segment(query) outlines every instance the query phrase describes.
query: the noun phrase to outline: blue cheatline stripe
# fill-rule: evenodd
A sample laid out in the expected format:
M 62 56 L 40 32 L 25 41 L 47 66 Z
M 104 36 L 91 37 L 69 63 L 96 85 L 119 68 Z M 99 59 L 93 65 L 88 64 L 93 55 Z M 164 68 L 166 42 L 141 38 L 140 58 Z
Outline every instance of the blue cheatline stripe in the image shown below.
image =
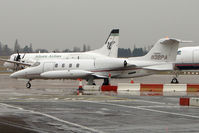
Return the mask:
M 199 63 L 183 63 L 179 64 L 175 64 L 176 67 L 181 70 L 199 70 Z

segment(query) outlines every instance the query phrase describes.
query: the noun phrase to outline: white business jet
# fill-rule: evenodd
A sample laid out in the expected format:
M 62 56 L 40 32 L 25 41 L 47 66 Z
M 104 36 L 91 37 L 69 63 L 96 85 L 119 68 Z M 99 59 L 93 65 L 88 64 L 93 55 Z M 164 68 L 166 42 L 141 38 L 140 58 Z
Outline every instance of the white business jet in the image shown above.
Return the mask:
M 198 70 L 199 68 L 199 46 L 194 46 L 196 47 L 183 47 L 178 49 L 178 51 L 176 61 L 176 66 L 177 68 L 178 66 L 179 70 Z
M 30 81 L 34 79 L 75 79 L 80 78 L 88 80 L 92 84 L 94 79 L 99 78 L 104 79 L 104 85 L 109 84 L 108 76 L 111 75 L 111 78 L 129 78 L 136 77 L 145 76 L 157 73 L 161 71 L 169 71 L 173 70 L 173 63 L 175 62 L 179 43 L 185 42 L 177 39 L 168 38 L 164 38 L 159 40 L 149 52 L 148 54 L 142 57 L 133 57 L 125 59 L 111 57 L 105 56 L 102 58 L 92 59 L 94 58 L 86 59 L 77 58 L 73 59 L 64 59 L 48 60 L 50 61 L 45 60 L 37 62 L 30 67 L 16 72 L 10 75 L 10 77 L 15 78 L 21 78 L 29 80 L 26 85 L 27 89 L 31 87 Z
M 119 29 L 113 29 L 109 35 L 103 47 L 92 51 L 84 52 L 63 53 L 21 53 L 13 54 L 11 55 L 9 60 L 1 59 L 0 57 L 0 61 L 6 62 L 4 64 L 4 66 L 7 68 L 14 70 L 18 70 L 22 69 L 26 66 L 30 66 L 34 64 L 36 62 L 45 60 L 64 59 L 94 59 L 103 58 L 107 56 L 112 57 L 117 57 L 118 53 L 119 37 Z
M 175 76 L 172 80 L 171 83 L 179 83 L 178 79 L 177 78 L 182 71 L 190 71 L 194 72 L 194 71 L 198 72 L 199 68 L 199 46 L 195 46 L 193 47 L 183 47 L 178 49 L 175 65 L 175 70 L 174 72 Z

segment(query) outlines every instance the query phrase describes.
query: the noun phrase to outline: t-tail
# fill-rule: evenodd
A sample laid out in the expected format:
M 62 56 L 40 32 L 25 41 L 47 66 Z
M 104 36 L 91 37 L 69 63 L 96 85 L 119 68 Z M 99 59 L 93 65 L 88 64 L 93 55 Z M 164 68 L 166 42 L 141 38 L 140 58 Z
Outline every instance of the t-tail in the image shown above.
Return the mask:
M 111 57 L 118 57 L 118 53 L 119 39 L 119 29 L 113 29 L 109 35 L 106 41 L 105 40 L 105 45 L 101 48 L 97 49 L 93 51 L 89 51 L 91 52 L 100 54 Z
M 145 56 L 141 57 L 142 60 L 154 61 L 163 62 L 174 62 L 176 60 L 177 52 L 179 45 L 179 43 L 188 43 L 193 41 L 183 41 L 178 39 L 172 38 L 164 38 L 157 41 L 157 42 L 153 47 Z

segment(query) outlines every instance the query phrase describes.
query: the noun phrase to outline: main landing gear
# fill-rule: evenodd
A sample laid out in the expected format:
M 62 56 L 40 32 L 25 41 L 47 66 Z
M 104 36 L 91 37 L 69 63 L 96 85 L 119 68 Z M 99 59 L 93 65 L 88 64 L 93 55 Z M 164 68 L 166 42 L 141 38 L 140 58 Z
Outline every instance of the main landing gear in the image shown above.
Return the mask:
M 110 85 L 109 78 L 105 78 L 103 84 L 104 85 Z
M 27 89 L 28 88 L 31 88 L 31 84 L 30 81 L 32 80 L 29 80 L 26 84 Z
M 174 77 L 171 82 L 173 84 L 178 84 L 179 83 L 178 79 Z
M 178 78 L 179 74 L 179 72 L 176 72 L 174 73 L 175 75 L 171 81 L 172 84 L 178 84 L 179 82 L 177 78 Z
M 94 77 L 91 77 L 87 79 L 87 85 L 96 85 L 94 81 Z

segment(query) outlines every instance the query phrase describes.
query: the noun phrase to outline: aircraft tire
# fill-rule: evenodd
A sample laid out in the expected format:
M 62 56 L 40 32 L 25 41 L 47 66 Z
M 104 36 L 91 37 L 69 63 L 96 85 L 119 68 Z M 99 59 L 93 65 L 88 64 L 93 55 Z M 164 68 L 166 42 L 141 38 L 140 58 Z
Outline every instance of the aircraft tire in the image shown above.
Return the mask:
M 29 81 L 26 85 L 27 88 L 31 88 L 31 83 Z
M 171 82 L 173 84 L 178 84 L 179 82 L 177 78 L 173 78 Z

